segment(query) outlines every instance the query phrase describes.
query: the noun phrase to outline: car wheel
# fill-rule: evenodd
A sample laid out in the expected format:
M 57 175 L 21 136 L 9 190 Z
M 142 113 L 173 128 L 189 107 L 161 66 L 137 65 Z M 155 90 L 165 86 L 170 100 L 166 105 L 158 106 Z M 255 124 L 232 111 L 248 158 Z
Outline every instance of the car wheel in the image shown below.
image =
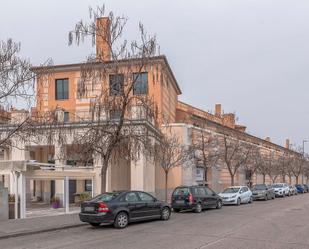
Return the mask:
M 253 198 L 251 196 L 248 203 L 251 203 L 249 204 L 253 203 Z
M 268 199 L 268 195 L 265 195 L 264 200 L 267 201 Z
M 239 206 L 241 203 L 241 199 L 239 198 L 238 197 L 236 205 Z
M 91 226 L 96 227 L 100 226 L 100 223 L 89 223 Z
M 221 209 L 222 207 L 222 201 L 220 200 L 217 201 L 216 209 Z
M 200 203 L 198 203 L 195 208 L 194 211 L 196 213 L 201 213 L 202 209 L 202 207 Z
M 274 194 L 272 198 L 274 200 L 276 198 Z
M 170 209 L 168 207 L 164 207 L 161 212 L 161 220 L 169 220 L 171 213 Z
M 174 208 L 173 207 L 173 211 L 177 213 L 181 211 L 180 209 Z
M 129 221 L 128 215 L 124 212 L 119 212 L 121 213 L 118 213 L 115 219 L 114 223 L 114 227 L 119 229 L 123 229 L 124 228 L 128 225 Z

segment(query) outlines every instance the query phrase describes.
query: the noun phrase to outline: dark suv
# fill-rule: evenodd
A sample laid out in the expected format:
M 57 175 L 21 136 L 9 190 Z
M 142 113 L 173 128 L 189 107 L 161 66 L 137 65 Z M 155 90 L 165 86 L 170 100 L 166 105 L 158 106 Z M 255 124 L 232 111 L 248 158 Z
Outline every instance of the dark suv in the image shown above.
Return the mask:
M 222 206 L 222 201 L 221 197 L 216 194 L 213 190 L 208 187 L 204 186 L 181 186 L 176 188 L 173 192 L 172 197 L 172 207 L 175 212 L 178 212 L 182 210 L 193 210 L 199 214 L 203 209 L 210 208 L 215 208 L 220 209 Z

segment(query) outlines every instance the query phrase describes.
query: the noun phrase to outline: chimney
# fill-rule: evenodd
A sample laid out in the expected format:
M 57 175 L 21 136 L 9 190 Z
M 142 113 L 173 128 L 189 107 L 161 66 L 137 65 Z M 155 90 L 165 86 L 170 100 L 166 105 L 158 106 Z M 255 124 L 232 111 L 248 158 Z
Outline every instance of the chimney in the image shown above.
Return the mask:
M 221 104 L 216 104 L 215 107 L 215 116 L 220 117 L 221 117 L 222 112 L 221 108 Z
M 270 142 L 271 141 L 270 137 L 266 137 L 265 140 L 265 141 Z
M 111 56 L 110 39 L 110 19 L 107 17 L 103 17 L 101 18 L 97 18 L 96 21 L 96 61 L 107 61 L 111 60 Z
M 290 147 L 290 141 L 291 140 L 287 139 L 285 141 L 285 148 L 289 149 Z

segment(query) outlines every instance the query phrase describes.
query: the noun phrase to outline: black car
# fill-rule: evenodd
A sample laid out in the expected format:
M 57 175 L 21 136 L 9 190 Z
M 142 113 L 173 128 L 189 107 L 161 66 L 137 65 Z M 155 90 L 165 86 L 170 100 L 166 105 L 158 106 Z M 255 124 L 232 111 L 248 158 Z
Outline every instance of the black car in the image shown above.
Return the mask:
M 81 221 L 86 222 L 93 226 L 98 226 L 101 224 L 113 224 L 117 228 L 125 228 L 128 224 L 130 222 L 145 220 L 156 219 L 168 220 L 170 218 L 171 210 L 170 206 L 166 203 L 158 200 L 150 194 L 140 191 L 125 191 L 121 192 L 114 192 L 101 194 L 86 202 L 82 203 L 81 207 L 81 211 L 79 215 Z
M 215 192 L 208 187 L 204 186 L 181 186 L 176 188 L 173 192 L 172 197 L 172 207 L 175 212 L 178 212 L 182 210 L 189 210 L 187 209 L 193 210 L 199 214 L 203 209 L 208 208 L 215 208 L 220 209 L 222 206 L 222 201 L 221 197 L 216 194 Z

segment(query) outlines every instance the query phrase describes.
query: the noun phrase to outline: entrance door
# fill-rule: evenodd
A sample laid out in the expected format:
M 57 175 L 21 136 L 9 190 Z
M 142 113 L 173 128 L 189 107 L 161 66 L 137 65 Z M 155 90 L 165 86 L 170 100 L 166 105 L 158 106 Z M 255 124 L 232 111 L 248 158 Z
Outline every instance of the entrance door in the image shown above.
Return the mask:
M 76 192 L 76 180 L 69 180 L 69 203 L 74 203 L 74 195 Z
M 53 198 L 55 194 L 55 180 L 51 180 L 51 181 L 50 184 L 51 182 L 50 188 L 51 186 L 50 197 Z

